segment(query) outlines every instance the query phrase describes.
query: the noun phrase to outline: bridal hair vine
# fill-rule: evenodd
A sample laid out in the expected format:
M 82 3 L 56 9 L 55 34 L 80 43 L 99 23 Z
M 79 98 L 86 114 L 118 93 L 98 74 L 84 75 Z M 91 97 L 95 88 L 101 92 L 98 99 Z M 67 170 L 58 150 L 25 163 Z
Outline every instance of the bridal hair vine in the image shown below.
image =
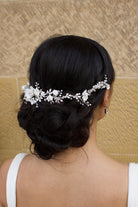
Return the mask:
M 94 92 L 98 89 L 102 89 L 106 88 L 108 91 L 110 88 L 110 84 L 107 83 L 107 76 L 105 73 L 105 79 L 92 86 L 92 88 L 87 90 L 86 88 L 82 93 L 77 93 L 74 95 L 67 93 L 66 94 L 62 96 L 62 94 L 63 90 L 58 90 L 54 89 L 52 90 L 51 88 L 45 92 L 40 89 L 39 84 L 40 83 L 35 82 L 35 87 L 29 85 L 31 84 L 27 83 L 27 85 L 23 85 L 22 88 L 23 91 L 24 89 L 24 97 L 25 103 L 30 102 L 32 106 L 33 105 L 36 104 L 36 108 L 38 108 L 38 102 L 41 102 L 41 100 L 48 101 L 50 104 L 55 103 L 59 103 L 63 102 L 63 99 L 68 99 L 72 100 L 74 97 L 78 103 L 79 102 L 82 105 L 92 106 L 90 105 L 92 104 L 87 101 L 88 97 L 89 96 L 90 96 L 92 92 Z

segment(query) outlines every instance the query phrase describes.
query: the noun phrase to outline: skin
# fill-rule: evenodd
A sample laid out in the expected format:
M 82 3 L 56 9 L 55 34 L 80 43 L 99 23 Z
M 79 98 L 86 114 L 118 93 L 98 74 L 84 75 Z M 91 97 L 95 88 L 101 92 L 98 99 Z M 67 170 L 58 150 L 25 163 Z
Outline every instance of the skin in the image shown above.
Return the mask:
M 106 90 L 103 100 L 101 102 L 94 112 L 93 119 L 92 118 L 93 123 L 90 129 L 90 134 L 87 142 L 82 148 L 71 148 L 53 157 L 53 159 L 47 160 L 43 160 L 33 155 L 27 155 L 23 160 L 20 166 L 17 179 L 17 207 L 46 207 L 44 206 L 53 207 L 102 207 L 127 207 L 128 187 L 128 163 L 121 163 L 114 160 L 109 157 L 102 152 L 97 144 L 96 137 L 97 122 L 105 116 L 105 108 L 109 108 L 113 87 L 111 87 L 110 90 Z M 0 192 L 0 207 L 7 207 L 6 196 L 6 179 L 8 170 L 13 158 L 10 158 L 4 162 L 0 169 Z

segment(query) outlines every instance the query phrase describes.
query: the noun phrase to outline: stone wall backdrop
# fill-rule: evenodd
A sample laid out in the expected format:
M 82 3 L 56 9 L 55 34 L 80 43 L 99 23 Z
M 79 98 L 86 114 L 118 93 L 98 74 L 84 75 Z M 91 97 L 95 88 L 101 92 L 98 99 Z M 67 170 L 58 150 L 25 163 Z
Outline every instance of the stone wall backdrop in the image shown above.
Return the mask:
M 136 65 L 136 41 L 137 21 L 136 0 L 77 0 L 45 0 L 41 1 L 37 0 L 22 0 L 6 1 L 0 0 L 0 164 L 6 159 L 14 156 L 20 152 L 29 152 L 29 146 L 30 142 L 25 132 L 19 126 L 17 120 L 17 113 L 20 105 L 19 101 L 19 97 L 21 93 L 21 85 L 27 84 L 27 72 L 31 58 L 35 49 L 43 40 L 52 35 L 57 34 L 73 34 L 88 37 L 94 39 L 103 45 L 108 51 L 111 57 L 116 73 L 116 80 L 114 84 L 114 91 L 111 104 L 108 115 L 103 119 L 99 123 L 97 134 L 98 143 L 104 152 L 113 158 L 121 162 L 138 162 L 138 71 Z

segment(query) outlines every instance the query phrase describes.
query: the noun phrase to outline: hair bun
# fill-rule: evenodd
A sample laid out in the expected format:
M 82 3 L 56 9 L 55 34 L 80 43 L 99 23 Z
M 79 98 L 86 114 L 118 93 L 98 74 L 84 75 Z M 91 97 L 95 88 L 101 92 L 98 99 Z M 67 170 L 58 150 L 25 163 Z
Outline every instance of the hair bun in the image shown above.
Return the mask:
M 18 114 L 18 120 L 21 127 L 25 129 L 28 135 L 32 141 L 31 145 L 34 144 L 34 150 L 41 158 L 46 159 L 51 159 L 52 155 L 62 151 L 70 147 L 80 147 L 84 145 L 88 138 L 88 132 L 89 130 L 87 126 L 89 121 L 90 116 L 86 123 L 83 119 L 85 114 L 79 113 L 77 108 L 74 108 L 74 104 L 66 105 L 53 105 L 45 104 L 41 106 L 37 109 L 29 104 L 23 103 Z

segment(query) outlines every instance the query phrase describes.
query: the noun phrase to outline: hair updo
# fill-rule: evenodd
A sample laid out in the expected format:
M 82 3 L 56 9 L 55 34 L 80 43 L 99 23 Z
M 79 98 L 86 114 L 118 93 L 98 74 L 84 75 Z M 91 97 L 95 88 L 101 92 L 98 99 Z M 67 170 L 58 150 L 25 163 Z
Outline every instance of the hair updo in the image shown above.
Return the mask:
M 84 37 L 72 35 L 60 35 L 62 36 L 51 37 L 42 42 L 38 48 L 37 48 L 32 57 L 29 69 L 29 79 L 30 85 L 35 86 L 35 82 L 39 83 L 41 89 L 45 91 L 51 88 L 59 90 L 63 89 L 63 96 L 66 92 L 73 94 L 82 92 L 86 89 L 90 89 L 93 85 L 100 81 L 104 80 L 104 74 L 107 74 L 109 84 L 112 84 L 115 78 L 115 74 L 110 57 L 106 49 L 95 41 Z M 19 124 L 27 133 L 31 140 L 30 149 L 33 143 L 34 145 L 34 153 L 41 158 L 46 160 L 50 159 L 54 155 L 71 147 L 81 147 L 88 141 L 89 133 L 90 121 L 92 117 L 94 109 L 99 105 L 103 98 L 106 90 L 105 88 L 92 93 L 87 100 L 93 104 L 89 107 L 80 104 L 74 99 L 70 100 L 65 98 L 61 104 L 55 103 L 51 104 L 45 101 L 39 102 L 39 107 L 37 108 L 28 102 L 26 104 L 23 99 L 24 93 L 21 97 L 22 103 L 17 116 L 18 118 Z

